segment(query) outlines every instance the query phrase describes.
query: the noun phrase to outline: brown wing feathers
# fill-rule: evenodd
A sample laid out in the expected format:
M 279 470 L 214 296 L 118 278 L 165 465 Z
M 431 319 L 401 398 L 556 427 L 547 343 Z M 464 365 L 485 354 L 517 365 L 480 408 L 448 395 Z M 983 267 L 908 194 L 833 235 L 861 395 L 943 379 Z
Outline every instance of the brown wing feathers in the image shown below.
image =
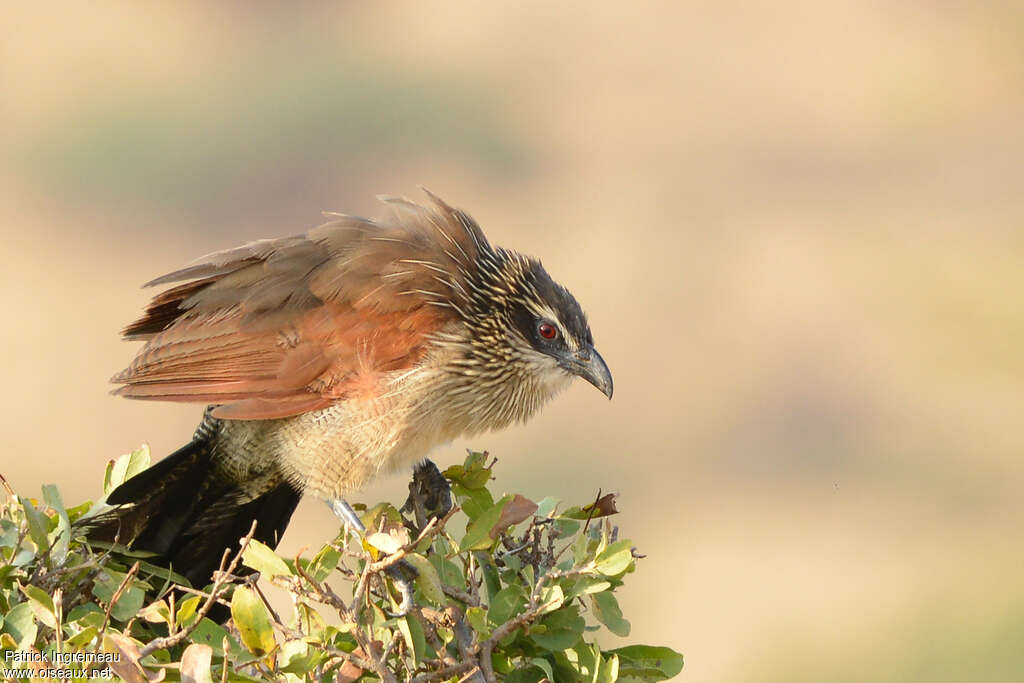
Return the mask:
M 433 197 L 436 206 L 427 209 L 404 200 L 389 200 L 398 209 L 395 220 L 379 222 L 345 216 L 300 236 L 261 241 L 209 255 L 180 270 L 153 280 L 149 286 L 185 281 L 155 296 L 143 316 L 124 330 L 125 337 L 147 342 L 129 367 L 112 380 L 125 385 L 114 392 L 132 398 L 221 404 L 214 415 L 241 420 L 283 417 L 322 408 L 354 391 L 371 387 L 379 374 L 411 367 L 423 357 L 428 335 L 457 317 L 449 304 L 480 248 L 489 248 L 478 227 L 466 216 Z

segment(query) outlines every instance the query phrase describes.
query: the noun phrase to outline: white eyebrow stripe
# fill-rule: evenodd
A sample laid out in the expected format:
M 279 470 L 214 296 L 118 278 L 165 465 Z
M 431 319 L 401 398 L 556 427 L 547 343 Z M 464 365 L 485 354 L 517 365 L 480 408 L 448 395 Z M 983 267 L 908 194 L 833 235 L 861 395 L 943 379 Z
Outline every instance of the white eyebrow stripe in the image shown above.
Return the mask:
M 579 350 L 579 345 L 576 339 L 568 333 L 568 329 L 561 320 L 555 311 L 545 305 L 533 307 L 532 303 L 527 307 L 532 313 L 538 317 L 548 320 L 554 323 L 558 329 L 561 335 L 571 350 L 575 351 Z

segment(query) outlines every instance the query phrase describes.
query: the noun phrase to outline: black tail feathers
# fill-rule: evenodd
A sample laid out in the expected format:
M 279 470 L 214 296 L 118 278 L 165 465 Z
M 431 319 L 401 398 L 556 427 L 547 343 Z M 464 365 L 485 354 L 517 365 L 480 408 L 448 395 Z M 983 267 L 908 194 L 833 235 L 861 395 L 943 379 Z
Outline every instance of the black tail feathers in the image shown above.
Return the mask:
M 248 533 L 254 519 L 258 523 L 254 538 L 273 548 L 277 545 L 301 496 L 301 491 L 275 473 L 256 476 L 240 482 L 232 480 L 215 466 L 212 441 L 201 429 L 192 442 L 125 482 L 108 495 L 107 503 L 121 506 L 90 521 L 86 533 L 90 540 L 113 542 L 116 537 L 120 544 L 155 553 L 157 557 L 150 561 L 170 568 L 198 587 L 206 585 L 219 565 L 225 549 L 238 550 L 238 540 Z

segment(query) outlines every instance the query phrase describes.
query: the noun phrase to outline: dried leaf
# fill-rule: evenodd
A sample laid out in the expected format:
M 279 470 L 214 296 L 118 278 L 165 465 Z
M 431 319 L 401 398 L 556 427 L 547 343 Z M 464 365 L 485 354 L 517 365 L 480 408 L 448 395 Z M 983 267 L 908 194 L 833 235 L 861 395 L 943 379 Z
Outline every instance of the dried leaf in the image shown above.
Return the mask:
M 538 505 L 532 501 L 520 495 L 516 494 L 504 507 L 496 525 L 492 529 L 490 533 L 491 538 L 496 539 L 504 530 L 529 518 L 538 509 Z
M 375 532 L 370 534 L 366 538 L 366 542 L 375 548 L 386 554 L 393 554 L 403 547 L 409 541 L 407 532 L 404 539 L 400 538 L 398 534 L 394 533 Z
M 180 672 L 182 683 L 212 683 L 211 663 L 213 651 L 211 647 L 203 644 L 193 643 L 186 648 L 182 656 Z
M 104 635 L 104 641 L 111 643 L 121 656 L 118 661 L 109 662 L 110 669 L 128 683 L 156 683 L 163 680 L 166 674 L 164 668 L 154 672 L 147 672 L 139 662 L 140 654 L 138 647 L 135 642 L 120 633 L 109 632 Z

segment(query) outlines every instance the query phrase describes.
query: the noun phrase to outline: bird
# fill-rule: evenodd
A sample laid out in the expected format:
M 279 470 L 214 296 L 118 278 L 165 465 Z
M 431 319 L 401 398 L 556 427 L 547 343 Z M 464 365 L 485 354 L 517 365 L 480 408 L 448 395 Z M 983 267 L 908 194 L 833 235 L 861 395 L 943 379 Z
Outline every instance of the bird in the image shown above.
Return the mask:
M 388 212 L 376 219 L 324 212 L 329 221 L 303 234 L 257 241 L 207 255 L 143 285 L 167 287 L 154 296 L 142 315 L 123 330 L 124 339 L 145 342 L 128 367 L 114 376 L 115 394 L 133 399 L 207 404 L 191 442 L 121 484 L 106 497 L 111 509 L 92 522 L 88 538 L 122 542 L 149 554 L 196 585 L 208 584 L 226 549 L 235 547 L 256 521 L 254 539 L 276 548 L 302 495 L 315 496 L 335 506 L 378 475 L 423 461 L 431 450 L 458 437 L 499 429 L 527 420 L 578 376 L 611 398 L 614 384 L 608 366 L 595 348 L 589 323 L 574 295 L 553 280 L 539 260 L 490 244 L 480 227 L 468 214 L 426 190 L 426 203 L 393 196 L 379 196 Z

